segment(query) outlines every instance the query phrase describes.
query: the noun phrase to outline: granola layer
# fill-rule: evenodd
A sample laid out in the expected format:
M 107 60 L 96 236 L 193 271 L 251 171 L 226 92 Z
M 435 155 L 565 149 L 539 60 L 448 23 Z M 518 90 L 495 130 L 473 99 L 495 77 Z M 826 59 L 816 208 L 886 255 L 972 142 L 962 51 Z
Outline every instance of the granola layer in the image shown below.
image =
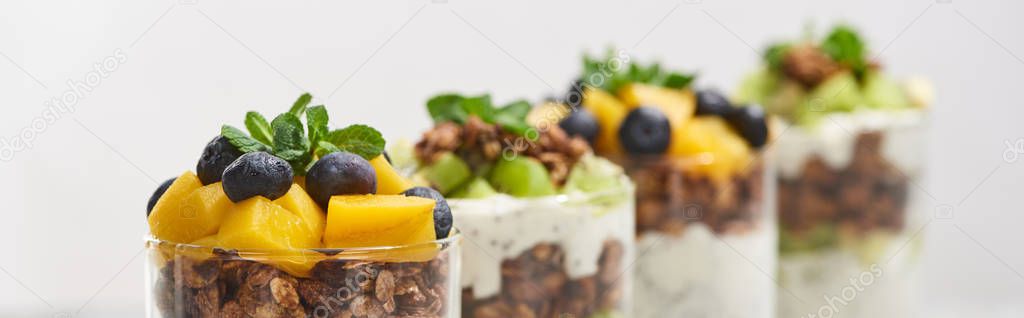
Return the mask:
M 482 299 L 475 299 L 472 287 L 463 289 L 463 300 L 462 313 L 463 317 L 482 318 L 526 317 L 590 317 L 598 313 L 624 312 L 624 285 L 628 280 L 623 279 L 623 260 L 625 251 L 622 242 L 609 240 L 604 243 L 598 263 L 598 272 L 594 275 L 573 279 L 566 273 L 566 253 L 560 245 L 546 243 L 538 244 L 514 258 L 502 261 L 501 268 L 502 287 L 498 295 Z
M 738 174 L 726 181 L 714 180 L 706 176 L 688 170 L 686 165 L 681 165 L 677 158 L 665 157 L 664 158 L 632 159 L 628 162 L 622 162 L 637 185 L 637 235 L 642 236 L 646 233 L 655 232 L 676 236 L 681 236 L 689 224 L 700 223 L 706 224 L 716 233 L 744 233 L 756 226 L 763 213 L 763 168 L 761 163 L 756 163 L 745 173 Z
M 308 278 L 294 276 L 269 265 L 239 257 L 235 254 L 218 251 L 217 255 L 206 259 L 197 259 L 192 256 L 177 255 L 157 269 L 153 290 L 158 317 L 415 317 L 448 317 L 452 302 L 449 293 L 455 282 L 449 278 L 450 272 L 448 254 L 443 253 L 431 261 L 402 263 L 347 260 L 323 260 L 316 264 Z

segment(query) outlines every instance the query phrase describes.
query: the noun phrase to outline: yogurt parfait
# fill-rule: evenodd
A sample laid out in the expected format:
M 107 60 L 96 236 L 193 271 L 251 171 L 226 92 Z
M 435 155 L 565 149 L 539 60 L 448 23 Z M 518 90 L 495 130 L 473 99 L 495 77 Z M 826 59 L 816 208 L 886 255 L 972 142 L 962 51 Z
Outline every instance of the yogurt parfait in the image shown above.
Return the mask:
M 472 96 L 445 94 L 430 99 L 427 106 L 435 124 L 407 151 L 392 150 L 398 166 L 403 153 L 408 153 L 408 165 L 413 171 L 413 181 L 429 185 L 447 197 L 457 226 L 465 235 L 462 269 L 462 316 L 471 318 L 526 317 L 622 317 L 630 312 L 632 278 L 628 265 L 634 258 L 633 186 L 621 168 L 604 159 L 594 156 L 586 139 L 567 135 L 553 120 L 550 125 L 539 125 L 529 119 L 537 116 L 536 107 L 524 101 L 513 102 L 500 107 L 494 106 L 488 95 Z
M 147 242 L 147 317 L 459 317 L 459 232 L 452 229 L 452 216 L 443 196 L 429 188 L 415 187 L 393 169 L 383 151 L 385 143 L 378 131 L 363 124 L 330 131 L 326 108 L 320 106 L 308 107 L 311 98 L 307 93 L 287 111 L 269 122 L 260 113 L 250 112 L 244 121 L 248 132 L 226 125 L 205 147 L 194 172 L 189 170 L 161 185 L 152 196 L 146 211 L 151 235 Z
M 765 54 L 765 67 L 748 77 L 737 92 L 737 100 L 762 103 L 768 111 L 783 119 L 779 135 L 773 146 L 777 154 L 778 209 L 780 225 L 780 287 L 789 293 L 780 293 L 779 312 L 782 317 L 821 315 L 820 310 L 834 311 L 833 317 L 910 317 L 915 265 L 921 246 L 916 233 L 923 225 L 923 192 L 915 190 L 923 175 L 927 108 L 932 100 L 931 88 L 926 81 L 918 79 L 898 81 L 885 74 L 881 65 L 870 58 L 861 37 L 849 26 L 837 26 L 822 39 L 786 42 L 771 46 Z M 860 292 L 849 296 L 850 285 Z
M 694 76 L 662 69 L 658 64 L 644 65 L 629 60 L 628 56 L 610 56 L 606 59 L 584 58 L 584 75 L 571 88 L 563 105 L 572 111 L 559 122 L 570 135 L 584 136 L 593 142 L 597 154 L 621 164 L 637 185 L 636 234 L 638 258 L 634 266 L 635 278 L 634 317 L 770 317 L 774 309 L 774 286 L 776 227 L 765 182 L 769 168 L 759 154 L 768 137 L 768 129 L 764 114 L 757 105 L 735 105 L 715 90 L 694 90 L 691 86 Z

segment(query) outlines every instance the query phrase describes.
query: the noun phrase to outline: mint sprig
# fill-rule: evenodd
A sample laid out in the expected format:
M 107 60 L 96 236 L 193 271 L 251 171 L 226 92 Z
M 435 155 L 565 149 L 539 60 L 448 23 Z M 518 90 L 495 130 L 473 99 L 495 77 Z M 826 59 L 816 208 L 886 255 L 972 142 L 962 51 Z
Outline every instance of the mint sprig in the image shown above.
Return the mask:
M 382 154 L 385 146 L 385 141 L 379 131 L 366 125 L 353 125 L 341 130 L 329 131 L 329 118 L 326 108 L 322 105 L 308 107 L 313 97 L 307 93 L 299 97 L 288 111 L 279 115 L 268 123 L 265 117 L 257 112 L 251 111 L 246 114 L 245 121 L 246 132 L 229 125 L 222 125 L 221 133 L 230 143 L 244 153 L 264 151 L 288 161 L 297 175 L 303 175 L 315 163 L 315 159 L 334 152 L 347 151 L 358 155 L 368 160 L 372 159 Z M 304 125 L 302 117 L 307 120 Z
M 250 137 L 244 132 L 237 128 L 227 125 L 223 125 L 221 131 L 221 135 L 227 139 L 229 143 L 236 147 L 240 151 L 245 153 L 263 151 L 269 151 L 270 149 L 268 146 Z
M 245 126 L 252 136 L 255 139 L 265 144 L 269 145 L 273 144 L 273 135 L 270 124 L 268 122 L 259 112 L 251 111 L 246 114 L 245 122 Z
M 594 58 L 588 55 L 583 56 L 583 70 L 582 79 L 585 85 L 596 87 L 609 92 L 615 93 L 623 86 L 632 83 L 640 83 L 675 89 L 681 89 L 689 86 L 695 79 L 697 75 L 664 70 L 658 62 L 646 66 L 638 63 L 625 60 L 622 55 L 617 55 L 614 50 L 609 50 L 604 58 Z
M 497 108 L 493 103 L 491 97 L 487 94 L 476 96 L 467 96 L 456 94 L 442 94 L 430 98 L 427 103 L 428 112 L 435 123 L 453 122 L 464 125 L 470 116 L 475 116 L 489 124 L 495 124 L 507 131 L 515 134 L 524 135 L 531 128 L 525 119 L 532 107 L 528 101 L 518 100 Z

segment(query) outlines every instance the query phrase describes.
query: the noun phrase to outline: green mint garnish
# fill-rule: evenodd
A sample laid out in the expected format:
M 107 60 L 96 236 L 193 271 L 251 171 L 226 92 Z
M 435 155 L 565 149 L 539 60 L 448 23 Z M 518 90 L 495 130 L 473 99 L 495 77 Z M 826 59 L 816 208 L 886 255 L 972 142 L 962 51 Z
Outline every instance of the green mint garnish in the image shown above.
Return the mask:
M 329 142 L 325 141 L 321 141 L 317 143 L 316 154 L 319 158 L 335 152 L 341 152 L 342 150 L 333 144 Z
M 328 125 L 329 121 L 328 113 L 323 105 L 310 107 L 306 111 L 306 117 L 307 127 L 310 143 L 313 145 L 317 145 L 319 141 L 326 137 L 329 131 Z
M 385 146 L 385 142 L 380 132 L 368 126 L 359 124 L 349 126 L 343 129 L 331 131 L 327 136 L 328 141 L 342 151 L 346 151 L 360 156 L 368 160 L 372 159 L 382 154 Z
M 223 125 L 221 131 L 221 135 L 226 138 L 228 142 L 244 153 L 263 151 L 269 151 L 270 149 L 268 146 L 248 136 L 246 133 L 239 129 L 228 125 Z
M 303 124 L 299 118 L 291 113 L 284 113 L 275 118 L 271 123 L 274 134 L 273 154 L 289 162 L 293 167 L 297 171 L 303 170 L 312 158 L 309 139 L 306 137 Z
M 786 54 L 791 47 L 791 44 L 787 43 L 778 43 L 770 46 L 765 50 L 764 57 L 765 62 L 771 70 L 777 71 L 781 71 L 782 67 L 783 60 Z
M 322 157 L 333 152 L 348 151 L 369 160 L 378 156 L 384 151 L 385 141 L 379 131 L 364 125 L 353 125 L 341 130 L 330 131 L 328 126 L 329 120 L 327 109 L 322 105 L 308 106 L 313 97 L 307 93 L 299 97 L 288 112 L 279 115 L 269 122 L 260 113 L 251 111 L 246 114 L 245 125 L 249 134 L 237 128 L 227 125 L 222 126 L 221 134 L 234 146 L 244 153 L 261 151 L 268 152 L 289 162 L 296 175 L 303 175 L 315 162 L 314 157 Z M 305 125 L 301 119 L 304 115 L 306 120 Z
M 695 75 L 669 71 L 661 68 L 660 64 L 656 63 L 645 66 L 634 62 L 630 62 L 627 56 L 616 54 L 614 50 L 609 50 L 604 59 L 596 59 L 586 55 L 583 59 L 583 70 L 582 79 L 586 85 L 599 88 L 609 92 L 616 93 L 622 86 L 632 83 L 640 83 L 675 89 L 681 89 L 690 85 L 696 77 Z
M 463 125 L 470 116 L 475 116 L 489 124 L 495 124 L 507 131 L 515 134 L 524 135 L 530 128 L 526 121 L 526 117 L 532 107 L 530 103 L 522 100 L 512 102 L 500 108 L 495 106 L 492 101 L 490 95 L 466 96 L 455 94 L 444 94 L 435 96 L 428 100 L 427 105 L 428 111 L 435 123 L 454 122 Z
M 297 117 L 302 116 L 303 112 L 304 112 L 311 101 L 313 97 L 308 93 L 304 93 L 295 101 L 293 105 L 289 111 L 289 113 Z
M 821 45 L 821 49 L 835 61 L 848 67 L 860 78 L 866 72 L 868 64 L 866 58 L 865 44 L 856 31 L 847 26 L 837 26 L 832 31 L 825 39 Z
M 246 114 L 245 122 L 245 126 L 253 138 L 267 145 L 273 145 L 273 135 L 270 124 L 268 122 L 259 112 L 251 111 Z
M 429 112 L 434 122 L 438 123 L 445 122 L 449 122 L 464 123 L 468 116 L 461 104 L 464 98 L 463 96 L 455 94 L 443 94 L 431 98 L 427 103 L 428 112 Z

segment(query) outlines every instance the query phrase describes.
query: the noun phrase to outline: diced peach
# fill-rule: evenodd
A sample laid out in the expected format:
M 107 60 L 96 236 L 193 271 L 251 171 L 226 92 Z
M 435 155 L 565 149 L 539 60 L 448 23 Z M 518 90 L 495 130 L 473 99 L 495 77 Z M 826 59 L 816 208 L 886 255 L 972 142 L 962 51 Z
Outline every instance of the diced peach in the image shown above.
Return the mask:
M 399 194 L 408 189 L 414 186 L 412 182 L 400 175 L 391 165 L 383 155 L 380 155 L 369 161 L 372 167 L 375 169 L 377 178 L 377 194 L 389 195 L 392 194 Z
M 286 209 L 301 218 L 303 222 L 308 228 L 311 233 L 315 236 L 314 240 L 320 243 L 326 222 L 326 216 L 322 209 L 316 204 L 306 191 L 297 184 L 293 184 L 287 193 L 283 196 L 272 202 Z
M 594 147 L 597 152 L 606 155 L 618 155 L 624 153 L 618 136 L 618 130 L 629 111 L 628 107 L 621 102 L 614 96 L 607 92 L 593 87 L 588 87 L 585 92 L 583 102 L 583 107 L 591 112 L 598 121 L 600 130 L 596 138 Z
M 319 246 L 316 236 L 303 221 L 301 217 L 263 197 L 259 196 L 235 204 L 223 221 L 218 236 L 221 244 L 228 248 L 241 249 L 289 250 L 315 248 Z
M 224 193 L 220 183 L 202 186 L 197 176 L 191 172 L 187 172 L 179 176 L 163 195 L 154 208 L 148 219 L 151 232 L 157 239 L 178 243 L 188 243 L 209 235 L 216 233 L 225 213 L 231 204 Z
M 397 195 L 350 195 L 346 196 L 333 196 L 329 204 L 326 229 L 324 235 L 325 247 L 336 248 L 401 246 L 429 242 L 435 240 L 433 217 L 434 201 L 430 199 Z

